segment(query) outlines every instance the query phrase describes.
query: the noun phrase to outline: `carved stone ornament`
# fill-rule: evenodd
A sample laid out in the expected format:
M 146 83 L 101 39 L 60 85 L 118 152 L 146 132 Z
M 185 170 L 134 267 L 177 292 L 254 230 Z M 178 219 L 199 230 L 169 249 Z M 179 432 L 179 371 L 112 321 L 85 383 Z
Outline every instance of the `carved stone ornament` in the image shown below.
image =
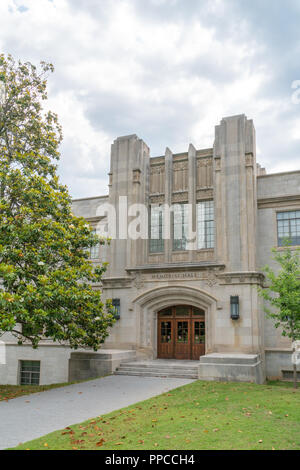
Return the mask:
M 134 169 L 133 172 L 133 182 L 136 183 L 140 183 L 141 170 L 139 169 Z
M 164 173 L 165 169 L 165 166 L 163 165 L 154 165 L 156 166 L 151 166 L 150 169 L 150 174 L 152 175 L 156 174 L 160 174 Z
M 180 192 L 178 193 L 173 193 L 172 198 L 172 203 L 187 202 L 188 200 L 188 192 Z
M 165 198 L 164 194 L 160 194 L 162 195 L 151 195 L 149 198 L 150 204 L 153 204 L 164 203 L 165 199 Z
M 215 158 L 215 171 L 220 171 L 221 169 L 221 158 Z
M 197 167 L 211 166 L 212 164 L 212 159 L 210 158 L 202 158 L 197 160 Z
M 216 273 L 210 272 L 209 271 L 207 279 L 205 283 L 207 286 L 212 287 L 216 286 L 218 284 L 218 280 L 215 274 Z
M 188 168 L 188 161 L 181 161 L 179 162 L 174 162 L 173 165 L 173 170 L 176 171 L 183 170 L 187 170 Z
M 253 166 L 254 161 L 253 154 L 251 153 L 247 154 L 246 154 L 245 158 L 246 162 L 246 166 Z
M 145 282 L 144 284 L 145 279 L 143 275 L 139 274 L 138 273 L 134 281 L 134 286 L 138 289 L 144 288 Z

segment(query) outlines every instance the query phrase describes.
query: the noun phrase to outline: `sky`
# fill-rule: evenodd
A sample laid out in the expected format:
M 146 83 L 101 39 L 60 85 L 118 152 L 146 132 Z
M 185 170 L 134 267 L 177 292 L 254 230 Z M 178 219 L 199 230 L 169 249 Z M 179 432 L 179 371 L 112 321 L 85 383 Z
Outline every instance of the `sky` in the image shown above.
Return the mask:
M 110 145 L 116 137 L 135 133 L 147 143 L 151 150 L 151 156 L 163 155 L 167 146 L 175 153 L 187 151 L 190 142 L 197 148 L 213 147 L 214 128 L 224 116 L 243 114 L 254 121 L 257 137 L 257 160 L 269 173 L 298 170 L 300 164 L 300 0 L 159 0 L 0 0 L 0 51 L 11 54 L 17 59 L 37 64 L 42 60 L 53 63 L 56 71 L 49 78 L 49 108 L 58 114 L 64 135 L 58 171 L 62 182 L 67 185 L 73 198 L 98 196 L 107 193 L 108 176 L 110 160 Z

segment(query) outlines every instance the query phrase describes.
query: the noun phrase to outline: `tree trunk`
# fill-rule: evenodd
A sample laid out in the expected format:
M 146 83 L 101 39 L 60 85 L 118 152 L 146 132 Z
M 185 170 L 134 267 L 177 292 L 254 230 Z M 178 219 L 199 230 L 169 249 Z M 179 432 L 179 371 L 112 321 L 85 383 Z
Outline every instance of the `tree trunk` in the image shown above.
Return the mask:
M 297 366 L 295 362 L 293 365 L 293 374 L 294 384 L 294 388 L 297 389 Z

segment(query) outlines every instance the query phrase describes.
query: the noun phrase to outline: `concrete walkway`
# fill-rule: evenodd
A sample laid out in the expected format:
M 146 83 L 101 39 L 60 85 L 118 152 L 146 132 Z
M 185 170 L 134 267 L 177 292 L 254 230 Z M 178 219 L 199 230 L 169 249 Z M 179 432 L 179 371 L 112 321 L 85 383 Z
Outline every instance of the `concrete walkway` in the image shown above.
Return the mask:
M 51 432 L 62 429 L 69 425 L 79 423 L 90 418 L 96 417 L 160 394 L 172 389 L 192 382 L 193 380 L 173 378 L 141 377 L 125 376 L 110 376 L 39 393 L 24 396 L 4 402 L 0 402 L 0 450 L 16 446 L 20 443 L 35 439 Z

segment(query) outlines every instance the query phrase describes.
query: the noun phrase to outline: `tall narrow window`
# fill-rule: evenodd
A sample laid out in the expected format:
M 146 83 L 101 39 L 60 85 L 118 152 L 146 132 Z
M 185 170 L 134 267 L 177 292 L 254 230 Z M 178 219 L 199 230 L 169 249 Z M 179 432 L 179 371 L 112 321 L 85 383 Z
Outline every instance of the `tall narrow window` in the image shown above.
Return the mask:
M 175 204 L 173 207 L 173 250 L 186 250 L 187 241 L 188 235 L 188 204 Z
M 278 246 L 283 246 L 285 239 L 289 240 L 293 246 L 300 245 L 300 211 L 289 211 L 285 212 L 277 212 L 277 228 L 278 242 Z
M 164 216 L 163 207 L 160 205 L 152 205 L 150 208 L 150 234 L 149 247 L 150 253 L 158 253 L 164 251 L 164 241 L 163 237 L 164 227 Z
M 198 244 L 198 249 L 206 249 L 214 247 L 214 230 L 215 226 L 214 221 L 214 201 L 205 201 L 197 203 L 197 222 Z
M 95 244 L 97 245 L 91 247 L 90 250 L 90 259 L 99 259 L 100 255 L 100 243 Z M 95 234 L 97 233 L 96 229 L 94 229 L 92 230 L 93 234 Z

